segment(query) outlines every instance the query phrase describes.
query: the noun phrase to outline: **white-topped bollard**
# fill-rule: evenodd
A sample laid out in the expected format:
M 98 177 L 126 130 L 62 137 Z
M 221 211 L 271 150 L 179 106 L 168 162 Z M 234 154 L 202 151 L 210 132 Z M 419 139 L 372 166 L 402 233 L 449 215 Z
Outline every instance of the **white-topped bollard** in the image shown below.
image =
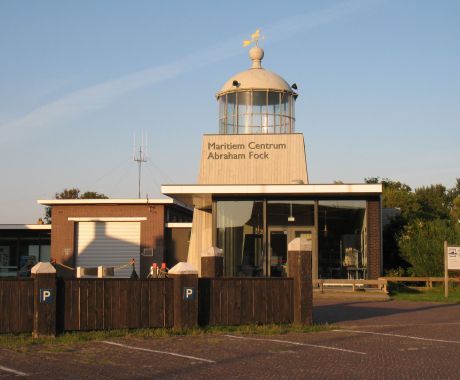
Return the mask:
M 293 303 L 294 305 L 294 323 L 303 324 L 311 324 L 312 322 L 313 299 L 312 288 L 312 251 L 311 242 L 304 238 L 296 238 L 288 244 L 288 276 L 294 279 Z
M 205 277 L 214 278 L 223 276 L 223 250 L 217 247 L 210 246 L 207 250 L 202 252 L 201 257 L 201 277 Z
M 56 334 L 56 270 L 50 263 L 44 262 L 38 262 L 31 270 L 31 277 L 35 280 L 34 287 L 34 305 L 33 328 L 32 334 L 34 338 L 46 336 L 54 337 Z
M 194 266 L 189 263 L 184 262 L 180 262 L 168 271 L 168 276 L 174 280 L 174 303 L 174 328 L 182 329 L 196 327 L 198 324 L 198 272 Z

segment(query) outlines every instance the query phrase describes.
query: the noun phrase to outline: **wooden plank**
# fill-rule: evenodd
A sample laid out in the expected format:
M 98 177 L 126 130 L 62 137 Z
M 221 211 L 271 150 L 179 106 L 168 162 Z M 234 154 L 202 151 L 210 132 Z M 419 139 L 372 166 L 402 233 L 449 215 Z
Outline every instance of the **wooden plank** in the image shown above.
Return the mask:
M 4 287 L 5 281 L 0 280 L 0 333 L 6 333 L 6 319 L 4 314 L 6 313 L 6 308 L 4 304 Z
M 292 301 L 293 301 L 292 296 L 293 298 L 292 287 L 293 283 L 292 279 L 285 279 L 283 282 L 283 323 L 292 323 L 293 321 L 293 314 L 292 316 L 293 311 L 292 306 L 293 306 Z
M 84 331 L 88 330 L 88 280 L 83 279 L 79 279 L 79 289 L 80 287 L 79 296 L 79 314 L 80 324 L 79 329 L 80 331 Z
M 104 289 L 103 292 L 103 328 L 107 330 L 112 329 L 114 324 L 113 323 L 113 313 L 112 309 L 113 305 L 113 289 L 115 282 L 111 279 L 104 279 L 103 284 Z
M 280 323 L 280 307 L 279 309 L 280 301 L 280 288 L 282 285 L 282 280 L 278 279 L 266 279 L 267 296 L 267 323 Z
M 87 330 L 92 330 L 96 329 L 96 306 L 95 308 L 96 296 L 95 283 L 96 279 L 86 280 L 87 288 L 87 298 L 86 303 L 87 311 L 86 309 L 87 321 Z
M 165 305 L 164 301 L 165 293 L 165 286 L 164 282 L 160 279 L 153 279 L 149 281 L 150 285 L 150 327 L 164 327 L 165 311 Z
M 79 286 L 78 280 L 65 280 L 66 285 L 66 296 L 65 303 L 66 313 L 65 326 L 65 330 L 70 331 L 75 331 L 79 330 Z
M 140 280 L 127 280 L 128 290 L 128 299 L 129 307 L 128 320 L 128 324 L 129 328 L 141 328 L 140 316 L 141 310 L 140 300 L 141 284 Z
M 22 280 L 19 285 L 20 289 L 20 299 L 19 332 L 31 332 L 33 327 L 33 282 L 26 280 Z
M 118 319 L 119 324 L 119 328 L 129 328 L 128 317 L 129 312 L 130 314 L 130 305 L 128 293 L 128 279 L 120 279 L 118 281 L 119 285 L 117 289 L 119 293 L 119 309 L 117 312 L 119 320 Z
M 200 326 L 204 326 L 209 325 L 210 305 L 211 305 L 210 300 L 210 290 L 211 278 L 198 278 L 198 302 L 199 306 L 198 317 L 198 322 Z
M 266 305 L 267 301 L 266 290 L 266 282 L 262 279 L 255 279 L 253 280 L 254 314 L 254 319 L 252 323 L 259 323 L 263 324 L 266 323 Z
M 149 326 L 149 294 L 148 281 L 150 280 L 140 280 L 140 327 L 143 328 L 148 328 Z
M 224 303 L 225 297 L 222 293 L 223 293 L 223 279 L 212 279 L 212 291 L 211 295 L 212 309 L 212 316 L 211 321 L 212 325 L 224 325 L 224 311 L 225 307 Z
M 95 281 L 95 299 L 94 303 L 95 307 L 95 329 L 99 330 L 104 329 L 104 285 L 105 279 L 99 279 Z
M 229 325 L 241 325 L 241 279 L 236 278 L 229 281 L 228 295 L 229 293 Z
M 172 279 L 164 279 L 163 284 L 165 292 L 164 293 L 164 327 L 173 327 L 174 321 L 174 310 L 173 305 L 174 288 L 174 284 Z
M 11 296 L 11 290 L 10 281 L 3 281 L 3 297 L 2 295 L 3 303 L 3 307 L 1 313 L 1 317 L 3 321 L 3 332 L 7 333 L 11 333 L 11 315 L 10 310 L 11 300 L 10 302 Z
M 249 324 L 253 323 L 254 317 L 253 292 L 253 285 L 251 280 L 245 279 L 241 279 L 240 282 L 241 289 L 240 292 L 240 324 Z

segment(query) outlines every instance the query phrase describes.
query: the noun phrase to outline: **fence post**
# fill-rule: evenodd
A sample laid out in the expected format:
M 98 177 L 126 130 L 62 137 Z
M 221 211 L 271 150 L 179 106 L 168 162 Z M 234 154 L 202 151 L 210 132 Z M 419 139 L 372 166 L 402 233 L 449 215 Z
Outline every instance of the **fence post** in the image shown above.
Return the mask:
M 180 329 L 191 328 L 198 326 L 198 272 L 190 263 L 180 262 L 168 271 L 168 276 L 174 280 L 173 304 L 174 312 L 174 328 Z
M 46 336 L 54 337 L 56 333 L 56 270 L 50 263 L 40 262 L 31 269 L 31 274 L 34 279 L 34 305 L 33 328 L 32 336 L 35 338 Z
M 288 244 L 288 276 L 294 278 L 294 296 L 293 300 L 294 310 L 294 323 L 301 324 L 312 324 L 313 295 L 312 294 L 312 258 L 311 245 L 308 244 L 308 240 L 303 238 L 296 238 Z
M 223 277 L 223 250 L 216 247 L 211 247 L 202 253 L 201 258 L 201 277 L 207 277 L 212 278 Z

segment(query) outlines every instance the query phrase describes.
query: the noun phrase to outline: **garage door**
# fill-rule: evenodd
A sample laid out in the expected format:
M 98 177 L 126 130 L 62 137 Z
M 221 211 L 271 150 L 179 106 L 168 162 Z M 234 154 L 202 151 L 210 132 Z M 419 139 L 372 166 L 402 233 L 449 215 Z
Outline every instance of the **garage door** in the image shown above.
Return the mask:
M 136 258 L 135 266 L 137 274 L 140 275 L 140 222 L 102 222 L 77 222 L 77 266 L 88 268 L 92 268 L 100 266 L 109 267 L 116 267 L 126 263 L 132 258 Z M 123 269 L 115 271 L 115 277 L 130 277 L 132 270 L 131 266 Z

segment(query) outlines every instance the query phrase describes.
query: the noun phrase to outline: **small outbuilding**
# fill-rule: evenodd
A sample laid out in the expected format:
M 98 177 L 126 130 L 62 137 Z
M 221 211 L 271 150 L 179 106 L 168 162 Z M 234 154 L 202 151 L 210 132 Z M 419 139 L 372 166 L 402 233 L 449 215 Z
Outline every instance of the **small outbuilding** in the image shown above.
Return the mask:
M 174 266 L 177 262 L 186 260 L 192 217 L 191 209 L 171 199 L 60 199 L 58 200 L 39 200 L 38 203 L 51 208 L 52 218 L 51 243 L 51 258 L 56 261 L 60 274 L 64 276 L 74 276 L 76 267 L 93 268 L 100 266 L 115 268 L 115 277 L 129 277 L 133 268 L 127 264 L 134 258 L 136 272 L 142 279 L 147 276 L 152 264 L 166 262 L 168 266 Z

